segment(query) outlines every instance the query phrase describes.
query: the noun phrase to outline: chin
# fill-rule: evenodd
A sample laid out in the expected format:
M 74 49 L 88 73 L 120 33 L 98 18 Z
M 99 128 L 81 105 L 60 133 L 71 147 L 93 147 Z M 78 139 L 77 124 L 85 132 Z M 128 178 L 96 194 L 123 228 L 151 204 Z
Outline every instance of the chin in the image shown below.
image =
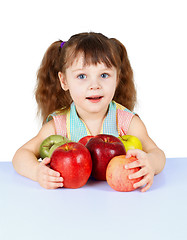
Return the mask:
M 106 113 L 107 112 L 110 101 L 109 102 L 104 99 L 105 98 L 101 99 L 102 100 L 96 103 L 90 102 L 90 101 L 86 99 L 86 101 L 83 101 L 85 102 L 81 104 L 81 106 L 80 108 L 79 106 L 80 104 L 77 104 L 75 103 L 78 114 L 79 112 L 81 116 L 82 115 L 81 112 L 89 113 L 92 114 L 96 114 L 104 112 Z

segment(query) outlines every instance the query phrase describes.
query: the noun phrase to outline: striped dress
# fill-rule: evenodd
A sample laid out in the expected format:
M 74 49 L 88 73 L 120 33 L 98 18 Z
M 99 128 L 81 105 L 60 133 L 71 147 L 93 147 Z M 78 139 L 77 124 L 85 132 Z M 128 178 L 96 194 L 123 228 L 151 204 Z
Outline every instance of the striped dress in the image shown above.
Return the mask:
M 65 109 L 60 111 L 57 111 L 49 115 L 47 119 L 47 122 L 54 118 L 55 130 L 57 135 L 61 135 L 66 137 L 73 141 L 78 142 L 82 137 L 86 136 L 91 135 L 91 134 L 85 123 L 78 117 L 74 103 L 72 103 L 69 109 Z M 122 135 L 126 135 L 132 119 L 135 114 L 123 106 L 119 104 L 114 101 L 111 101 L 107 114 L 103 122 L 102 128 L 100 134 L 109 134 L 117 137 Z

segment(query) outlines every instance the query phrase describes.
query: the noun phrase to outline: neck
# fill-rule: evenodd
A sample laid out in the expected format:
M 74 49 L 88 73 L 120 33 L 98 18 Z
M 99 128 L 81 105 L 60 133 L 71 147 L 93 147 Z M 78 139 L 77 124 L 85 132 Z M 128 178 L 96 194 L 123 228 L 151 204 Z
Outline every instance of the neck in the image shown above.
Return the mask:
M 105 110 L 104 108 L 103 111 L 91 113 L 85 112 L 85 111 L 80 109 L 76 107 L 76 110 L 79 117 L 80 118 L 85 122 L 92 122 L 99 121 L 103 121 L 108 111 L 108 106 Z

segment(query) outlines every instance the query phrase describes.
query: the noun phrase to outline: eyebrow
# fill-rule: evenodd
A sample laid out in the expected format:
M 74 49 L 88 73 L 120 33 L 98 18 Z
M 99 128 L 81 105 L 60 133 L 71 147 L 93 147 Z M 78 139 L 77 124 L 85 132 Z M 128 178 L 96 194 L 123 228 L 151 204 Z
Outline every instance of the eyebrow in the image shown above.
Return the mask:
M 83 71 L 83 67 L 82 69 L 76 69 L 71 72 Z
M 102 72 L 112 70 L 112 68 L 102 68 L 104 69 L 100 69 L 100 71 L 104 71 Z M 72 72 L 83 71 L 84 71 L 84 68 L 82 68 L 78 69 L 72 70 Z

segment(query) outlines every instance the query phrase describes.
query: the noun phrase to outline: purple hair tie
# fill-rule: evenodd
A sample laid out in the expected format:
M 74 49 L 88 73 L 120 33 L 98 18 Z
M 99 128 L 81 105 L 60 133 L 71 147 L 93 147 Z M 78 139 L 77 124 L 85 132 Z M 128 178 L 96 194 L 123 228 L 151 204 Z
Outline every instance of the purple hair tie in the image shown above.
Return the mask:
M 63 41 L 60 46 L 62 48 L 66 42 L 64 41 Z

